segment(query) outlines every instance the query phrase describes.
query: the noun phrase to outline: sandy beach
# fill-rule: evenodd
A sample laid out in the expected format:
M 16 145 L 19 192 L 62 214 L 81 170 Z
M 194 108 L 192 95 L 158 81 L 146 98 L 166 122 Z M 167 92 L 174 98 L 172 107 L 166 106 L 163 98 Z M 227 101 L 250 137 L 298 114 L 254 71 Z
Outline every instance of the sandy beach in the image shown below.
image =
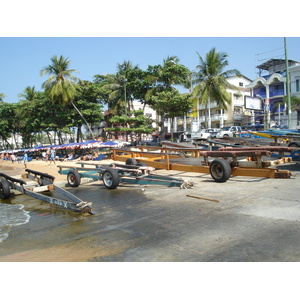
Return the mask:
M 27 169 L 30 169 L 41 172 L 46 173 L 55 177 L 55 182 L 67 181 L 66 180 L 66 175 L 60 175 L 58 172 L 58 165 L 71 166 L 78 166 L 78 161 L 69 161 L 61 162 L 57 161 L 55 166 L 52 162 L 50 166 L 48 162 L 38 160 L 34 160 L 27 163 Z M 2 173 L 7 173 L 7 175 L 14 176 L 22 175 L 25 171 L 25 167 L 23 163 L 24 162 L 19 163 L 8 161 L 0 161 L 0 169 Z M 113 161 L 109 160 L 103 160 L 104 165 L 105 164 L 109 164 Z

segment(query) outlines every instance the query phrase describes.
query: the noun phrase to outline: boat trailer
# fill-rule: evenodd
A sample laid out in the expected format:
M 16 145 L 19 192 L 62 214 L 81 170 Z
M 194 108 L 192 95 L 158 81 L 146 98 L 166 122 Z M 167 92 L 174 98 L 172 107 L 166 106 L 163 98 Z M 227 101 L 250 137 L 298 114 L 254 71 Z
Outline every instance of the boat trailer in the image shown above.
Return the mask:
M 84 162 L 80 162 L 81 167 L 73 167 L 60 165 L 56 166 L 59 168 L 58 173 L 62 175 L 67 175 L 67 180 L 70 186 L 75 187 L 79 186 L 81 183 L 81 178 L 88 178 L 92 181 L 102 180 L 107 189 L 116 189 L 120 183 L 140 184 L 147 185 L 153 184 L 158 185 L 165 185 L 170 187 L 174 186 L 187 189 L 193 186 L 193 183 L 182 179 L 164 175 L 152 174 L 151 172 L 155 170 L 153 167 L 149 167 L 143 163 L 135 165 L 125 164 L 127 165 L 114 163 L 109 165 L 103 165 Z M 88 167 L 84 166 L 88 164 Z
M 3 173 L 0 173 L 0 198 L 5 199 L 10 198 L 11 194 L 11 190 L 16 190 L 23 194 L 25 194 L 40 200 L 47 202 L 60 208 L 67 209 L 76 212 L 94 214 L 91 207 L 92 203 L 90 202 L 88 203 L 80 199 L 67 191 L 53 184 L 55 177 L 54 177 L 46 173 L 42 173 L 34 170 L 27 169 L 24 171 L 28 173 L 22 175 L 23 178 L 27 178 L 33 181 L 35 183 L 29 182 L 29 183 L 23 180 L 12 177 Z M 49 192 L 55 190 L 66 198 L 69 200 L 58 199 L 39 193 L 44 192 Z
M 258 147 L 252 148 L 244 148 L 219 149 L 219 151 L 203 151 L 203 149 L 195 148 L 156 147 L 146 146 L 137 146 L 139 151 L 123 149 L 112 149 L 112 160 L 127 162 L 132 159 L 135 163 L 145 163 L 149 166 L 161 169 L 211 174 L 211 177 L 217 182 L 226 182 L 232 176 L 244 176 L 274 178 L 290 178 L 291 174 L 289 170 L 280 170 L 276 168 L 270 168 L 271 166 L 291 162 L 291 157 L 281 157 L 275 161 L 264 161 L 262 157 L 270 157 L 273 152 L 283 153 L 293 151 L 293 148 L 287 147 L 267 147 L 262 148 Z M 182 154 L 188 152 L 197 160 L 197 164 L 189 165 L 189 158 L 183 158 Z M 155 152 L 150 150 L 157 150 Z

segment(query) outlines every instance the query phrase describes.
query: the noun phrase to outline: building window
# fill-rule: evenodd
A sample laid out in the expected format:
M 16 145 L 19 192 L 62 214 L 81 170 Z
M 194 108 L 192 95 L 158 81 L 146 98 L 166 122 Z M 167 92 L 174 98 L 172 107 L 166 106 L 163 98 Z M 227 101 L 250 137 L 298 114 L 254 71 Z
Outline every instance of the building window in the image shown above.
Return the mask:
M 242 87 L 243 87 L 243 82 L 239 82 L 239 86 Z
M 300 80 L 298 79 L 296 79 L 296 92 L 299 92 L 300 90 Z

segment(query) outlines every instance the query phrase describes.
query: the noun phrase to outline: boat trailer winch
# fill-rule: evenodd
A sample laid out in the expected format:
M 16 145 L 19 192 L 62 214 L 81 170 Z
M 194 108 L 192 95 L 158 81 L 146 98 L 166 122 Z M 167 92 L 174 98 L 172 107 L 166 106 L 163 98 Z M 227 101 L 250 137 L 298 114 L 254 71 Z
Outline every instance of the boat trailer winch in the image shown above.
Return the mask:
M 103 165 L 91 163 L 80 162 L 81 167 L 74 167 L 58 165 L 58 173 L 62 175 L 67 175 L 67 180 L 70 186 L 75 187 L 79 186 L 81 183 L 81 178 L 88 178 L 92 181 L 102 180 L 107 189 L 116 189 L 119 185 L 120 181 L 122 183 L 138 184 L 149 185 L 153 184 L 160 185 L 165 185 L 171 187 L 178 187 L 185 189 L 192 187 L 193 183 L 182 179 L 164 175 L 152 174 L 151 172 L 155 170 L 154 168 L 141 163 L 137 165 L 121 164 L 113 163 L 109 165 Z M 90 167 L 85 167 L 86 164 Z
M 3 173 L 0 173 L 0 198 L 5 199 L 10 198 L 11 194 L 11 190 L 16 190 L 23 194 L 25 194 L 40 200 L 47 202 L 60 208 L 67 209 L 76 212 L 94 214 L 91 207 L 92 203 L 83 201 L 66 190 L 54 185 L 54 177 L 46 173 L 42 173 L 34 170 L 27 169 L 24 171 L 28 173 L 22 175 L 23 178 L 27 178 L 34 181 L 29 183 L 23 180 L 12 177 Z M 45 192 L 53 191 L 53 190 L 57 191 L 61 195 L 68 199 L 68 200 L 57 199 L 40 193 Z

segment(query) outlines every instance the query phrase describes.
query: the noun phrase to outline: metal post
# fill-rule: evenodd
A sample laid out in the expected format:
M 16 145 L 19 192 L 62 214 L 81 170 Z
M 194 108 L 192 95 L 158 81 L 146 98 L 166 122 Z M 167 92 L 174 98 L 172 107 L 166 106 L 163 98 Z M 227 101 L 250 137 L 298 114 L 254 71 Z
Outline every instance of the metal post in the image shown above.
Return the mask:
M 290 83 L 288 67 L 288 55 L 286 42 L 286 38 L 284 36 L 284 40 L 285 56 L 286 74 L 286 81 L 287 95 L 288 119 L 288 127 L 290 130 L 291 126 L 291 104 L 290 87 Z
M 125 105 L 125 116 L 127 116 L 127 106 L 126 91 L 126 76 L 124 79 L 124 91 Z

